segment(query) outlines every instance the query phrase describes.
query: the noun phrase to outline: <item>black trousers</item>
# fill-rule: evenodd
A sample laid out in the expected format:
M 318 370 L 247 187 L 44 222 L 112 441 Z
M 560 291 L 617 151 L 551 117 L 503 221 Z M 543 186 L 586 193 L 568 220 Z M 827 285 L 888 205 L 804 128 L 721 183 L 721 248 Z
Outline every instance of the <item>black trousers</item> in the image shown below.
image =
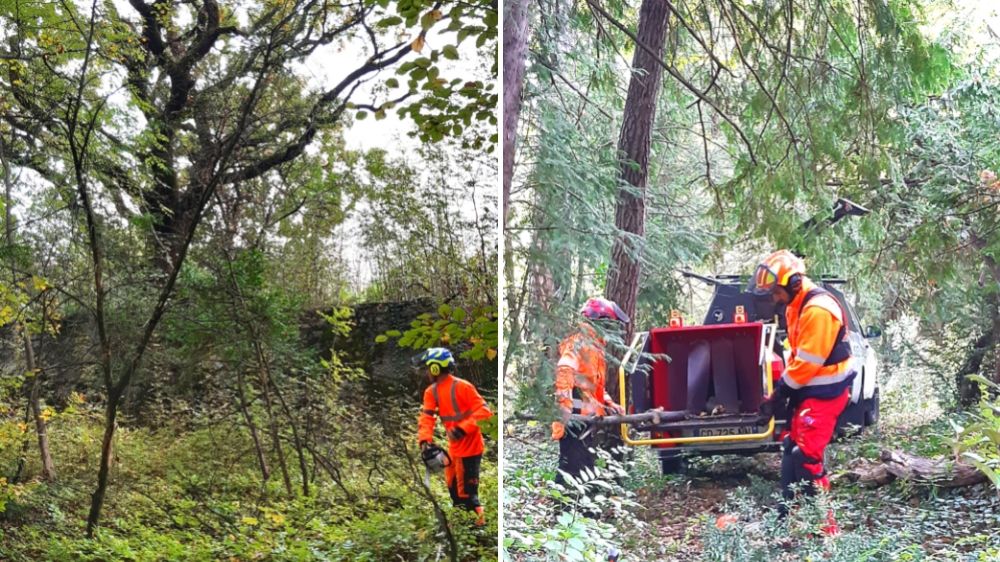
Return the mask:
M 620 437 L 615 433 L 601 431 L 598 435 L 598 430 L 593 428 L 589 432 L 585 429 L 581 432 L 587 435 L 582 439 L 571 435 L 567 432 L 559 442 L 560 453 L 558 465 L 559 470 L 569 474 L 575 478 L 586 468 L 594 469 L 596 455 L 589 450 L 596 447 L 612 452 L 612 457 L 621 462 L 625 457 L 621 449 L 623 445 Z M 561 471 L 556 477 L 556 483 L 565 484 L 565 480 Z
M 454 458 L 452 464 L 445 469 L 445 476 L 450 495 L 454 506 L 474 510 L 481 505 L 478 495 L 479 478 L 482 454 L 474 456 Z

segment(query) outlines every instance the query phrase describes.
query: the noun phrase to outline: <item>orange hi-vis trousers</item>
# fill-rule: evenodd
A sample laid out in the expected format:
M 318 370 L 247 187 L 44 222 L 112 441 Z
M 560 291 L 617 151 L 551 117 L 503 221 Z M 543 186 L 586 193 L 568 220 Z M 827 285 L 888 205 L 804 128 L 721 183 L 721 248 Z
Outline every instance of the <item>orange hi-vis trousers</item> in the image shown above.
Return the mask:
M 482 455 L 476 455 L 467 457 L 454 457 L 452 463 L 445 467 L 445 479 L 454 506 L 474 510 L 481 506 L 478 493 L 480 467 Z
M 838 397 L 830 399 L 807 398 L 797 405 L 792 416 L 790 434 L 785 436 L 781 472 L 781 480 L 783 495 L 786 500 L 791 500 L 795 492 L 790 488 L 793 484 L 802 482 L 809 483 L 804 491 L 810 495 L 820 490 L 828 491 L 830 487 L 823 461 L 825 449 L 832 438 L 838 418 L 845 408 L 851 395 L 848 387 Z

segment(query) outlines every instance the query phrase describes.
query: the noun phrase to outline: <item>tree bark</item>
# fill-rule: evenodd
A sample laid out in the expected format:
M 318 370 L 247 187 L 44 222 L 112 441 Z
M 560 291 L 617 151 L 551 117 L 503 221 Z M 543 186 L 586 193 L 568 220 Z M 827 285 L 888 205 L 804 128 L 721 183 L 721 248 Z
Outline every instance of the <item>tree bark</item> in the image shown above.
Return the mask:
M 249 429 L 254 446 L 255 452 L 262 477 L 262 485 L 266 485 L 270 475 L 270 470 L 267 464 L 257 427 L 249 410 L 249 404 L 246 397 L 246 390 L 245 377 L 242 369 L 239 369 L 237 376 L 240 410 Z
M 959 402 L 961 406 L 968 407 L 977 403 L 981 396 L 979 384 L 968 379 L 967 375 L 978 374 L 982 371 L 984 361 L 991 352 L 996 353 L 994 369 L 991 378 L 996 382 L 1000 383 L 1000 295 L 993 293 L 986 297 L 986 306 L 983 315 L 989 315 L 990 321 L 989 327 L 976 341 L 966 357 L 956 376 Z
M 108 484 L 112 458 L 112 449 L 119 403 L 123 393 L 116 388 L 112 388 L 109 393 L 105 413 L 105 428 L 102 445 L 99 467 L 97 488 L 92 495 L 91 505 L 87 521 L 87 538 L 93 537 L 99 520 Z
M 275 384 L 273 388 L 285 415 L 289 421 L 289 426 L 292 432 L 293 442 L 296 452 L 298 460 L 302 482 L 303 496 L 310 496 L 309 486 L 308 484 L 310 479 L 305 454 L 305 447 L 297 426 L 297 421 L 293 415 L 278 386 Z M 266 362 L 268 371 L 270 374 L 270 364 Z M 272 379 L 269 373 L 268 378 Z
M 862 462 L 851 468 L 846 475 L 848 479 L 868 487 L 876 487 L 887 484 L 897 478 L 907 480 L 919 485 L 929 485 L 946 488 L 968 486 L 987 481 L 987 476 L 971 465 L 940 459 L 930 459 L 913 455 L 900 451 L 882 450 L 880 457 L 881 463 Z
M 258 368 L 258 372 L 265 402 L 265 409 L 268 415 L 269 429 L 272 444 L 278 457 L 279 467 L 281 471 L 286 492 L 291 497 L 294 493 L 282 443 L 281 444 L 280 433 L 275 415 L 269 387 L 270 381 L 266 373 L 262 368 Z
M 31 388 L 28 394 L 28 402 L 31 413 L 34 420 L 42 465 L 42 476 L 45 481 L 53 481 L 55 477 L 55 469 L 50 450 L 46 423 L 41 414 L 40 389 L 40 374 L 37 370 L 33 345 L 30 334 L 26 325 L 21 323 L 20 329 L 23 341 L 27 371 L 33 374 L 33 378 Z M 0 164 L 3 170 L 6 246 L 11 249 L 14 244 L 14 231 L 12 209 L 13 205 L 12 192 L 13 182 L 10 165 L 7 159 L 5 147 L 0 143 Z M 11 262 L 11 274 L 12 286 L 17 286 L 17 274 L 12 260 Z M 43 325 L 45 320 L 43 311 Z M 42 306 L 44 312 L 44 300 Z
M 620 163 L 620 187 L 616 205 L 615 224 L 619 232 L 612 250 L 612 262 L 608 274 L 605 296 L 618 304 L 630 317 L 634 318 L 641 271 L 642 240 L 644 236 L 644 199 L 647 180 L 652 127 L 655 120 L 656 101 L 661 87 L 662 68 L 658 62 L 662 57 L 668 24 L 668 6 L 661 0 L 643 0 L 640 8 L 637 40 L 651 49 L 652 54 L 641 48 L 636 48 L 633 60 L 633 72 L 629 85 L 618 147 Z M 632 325 L 627 328 L 626 341 L 632 336 Z
M 26 326 L 22 326 L 27 370 L 33 374 L 32 386 L 29 395 L 29 402 L 34 420 L 42 467 L 42 478 L 46 481 L 54 481 L 56 477 L 54 465 L 51 455 L 47 430 L 47 425 L 42 415 L 40 395 L 41 389 L 40 373 L 37 369 L 32 341 Z
M 504 125 L 503 140 L 503 226 L 506 227 L 509 211 L 509 205 L 514 159 L 516 134 L 522 99 L 528 34 L 529 10 L 529 0 L 511 0 L 505 4 L 503 49 L 504 53 L 504 72 L 503 79 L 504 95 L 503 118 Z

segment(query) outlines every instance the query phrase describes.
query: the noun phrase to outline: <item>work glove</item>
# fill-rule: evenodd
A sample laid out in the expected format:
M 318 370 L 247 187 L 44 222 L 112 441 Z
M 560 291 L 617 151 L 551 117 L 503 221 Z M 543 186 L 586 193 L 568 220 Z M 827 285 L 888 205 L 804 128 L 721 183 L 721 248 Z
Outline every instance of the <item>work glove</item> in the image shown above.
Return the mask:
M 552 439 L 557 441 L 562 439 L 567 435 L 573 438 L 577 438 L 583 433 L 584 433 L 588 425 L 584 422 L 579 420 L 569 420 L 565 422 L 566 423 L 557 421 L 552 423 Z
M 456 427 L 452 429 L 446 431 L 448 438 L 452 441 L 456 441 L 462 439 L 466 434 L 465 430 L 460 427 Z
M 551 426 L 552 432 L 552 439 L 557 441 L 562 439 L 565 435 L 565 427 L 562 422 L 554 421 Z
M 789 397 L 788 388 L 783 380 L 779 380 L 775 386 L 773 391 L 760 405 L 758 410 L 761 415 L 768 418 L 772 417 L 777 413 L 785 411 Z

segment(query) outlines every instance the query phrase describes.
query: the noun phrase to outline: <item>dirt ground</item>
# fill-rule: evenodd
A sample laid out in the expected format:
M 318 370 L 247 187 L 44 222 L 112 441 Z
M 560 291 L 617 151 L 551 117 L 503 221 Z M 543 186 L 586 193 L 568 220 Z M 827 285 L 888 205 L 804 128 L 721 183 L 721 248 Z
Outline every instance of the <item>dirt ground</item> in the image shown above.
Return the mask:
M 708 545 L 704 544 L 707 531 L 720 515 L 732 512 L 733 496 L 748 496 L 756 505 L 773 506 L 779 489 L 780 453 L 762 453 L 750 457 L 722 456 L 691 459 L 683 473 L 662 476 L 653 450 L 637 449 L 632 453 L 631 477 L 625 484 L 635 495 L 634 518 L 645 525 L 638 529 L 634 520 L 608 520 L 615 528 L 611 541 L 620 546 L 625 560 L 670 561 L 700 560 Z M 861 450 L 874 450 L 900 444 L 898 439 L 883 434 L 832 444 L 830 464 L 837 520 L 844 530 L 863 537 L 898 537 L 898 543 L 919 548 L 922 560 L 990 561 L 999 559 L 973 554 L 1000 548 L 1000 538 L 992 538 L 1000 524 L 1000 495 L 988 484 L 952 489 L 936 489 L 899 482 L 877 488 L 862 488 L 844 476 L 852 460 L 864 455 Z M 518 457 L 516 464 L 525 467 L 552 467 L 559 452 L 542 428 L 519 426 L 510 437 L 505 454 Z M 797 543 L 775 536 L 776 544 L 794 561 Z M 534 506 L 549 504 L 549 499 L 539 496 L 534 499 Z M 532 486 L 545 486 L 542 482 L 535 481 Z

